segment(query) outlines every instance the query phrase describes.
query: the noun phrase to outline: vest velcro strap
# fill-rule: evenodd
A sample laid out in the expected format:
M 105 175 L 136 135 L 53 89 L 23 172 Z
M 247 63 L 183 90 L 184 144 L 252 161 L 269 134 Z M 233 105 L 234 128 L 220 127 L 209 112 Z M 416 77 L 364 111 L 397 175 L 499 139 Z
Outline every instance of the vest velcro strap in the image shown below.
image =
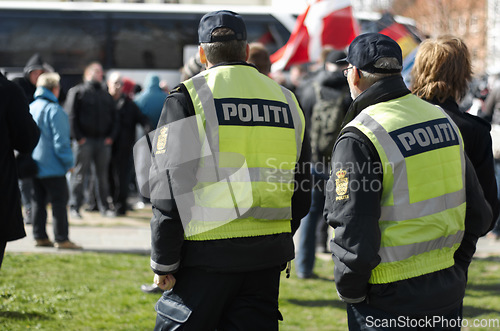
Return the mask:
M 213 223 L 191 221 L 189 225 L 186 227 L 185 240 L 195 241 L 204 240 L 213 240 L 233 238 L 263 236 L 291 232 L 291 222 L 288 220 L 258 220 L 251 218 L 246 218 L 244 219 L 239 219 L 228 222 L 211 222 Z
M 454 247 L 447 247 L 437 250 L 413 256 L 405 260 L 381 264 L 373 270 L 369 282 L 371 284 L 382 284 L 395 282 L 420 276 L 448 268 L 454 265 L 454 261 L 453 256 L 459 244 L 455 244 Z

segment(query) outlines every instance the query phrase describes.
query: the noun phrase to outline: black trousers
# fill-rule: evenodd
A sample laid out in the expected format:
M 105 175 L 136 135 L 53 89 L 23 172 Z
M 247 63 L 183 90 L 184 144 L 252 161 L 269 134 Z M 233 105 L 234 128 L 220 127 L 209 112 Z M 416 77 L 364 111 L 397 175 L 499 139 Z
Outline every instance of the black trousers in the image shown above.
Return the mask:
M 225 273 L 211 272 L 198 268 L 184 268 L 174 275 L 176 279 L 176 284 L 173 289 L 164 293 L 156 305 L 157 316 L 155 330 L 194 330 L 198 331 L 207 330 L 278 330 L 278 320 L 282 318 L 278 308 L 279 282 L 281 268 L 278 266 L 273 268 L 257 271 L 234 273 Z
M 132 152 L 132 147 L 126 149 L 127 145 L 122 147 L 119 147 L 114 150 L 111 158 L 109 170 L 110 190 L 110 194 L 112 197 L 115 210 L 119 215 L 124 215 L 127 210 L 127 199 L 129 195 L 129 186 L 131 179 L 133 163 Z
M 34 198 L 32 203 L 33 233 L 35 239 L 47 239 L 48 237 L 46 230 L 47 216 L 47 204 L 50 203 L 52 208 L 54 239 L 57 242 L 62 242 L 68 240 L 69 223 L 68 222 L 67 209 L 69 198 L 69 193 L 68 184 L 65 176 L 45 178 L 33 178 L 34 190 Z

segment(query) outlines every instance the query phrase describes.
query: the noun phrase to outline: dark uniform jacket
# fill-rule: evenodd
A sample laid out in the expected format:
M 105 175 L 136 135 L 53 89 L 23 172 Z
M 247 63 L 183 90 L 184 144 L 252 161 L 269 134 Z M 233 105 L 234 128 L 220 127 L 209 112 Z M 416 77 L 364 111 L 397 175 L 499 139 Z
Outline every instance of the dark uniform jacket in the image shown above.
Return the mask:
M 310 145 L 305 132 L 301 155 L 298 164 L 299 171 L 295 174 L 296 187 L 292 199 L 292 233 L 252 237 L 202 241 L 184 241 L 184 231 L 176 204 L 174 200 L 153 201 L 153 218 L 151 222 L 152 238 L 152 251 L 151 256 L 152 262 L 164 265 L 175 265 L 180 259 L 181 267 L 194 266 L 222 272 L 242 272 L 252 270 L 258 270 L 281 265 L 294 258 L 294 249 L 291 237 L 298 227 L 301 219 L 308 213 L 310 202 L 310 171 L 308 165 L 310 157 Z M 193 105 L 185 86 L 181 84 L 167 98 L 158 125 L 158 129 L 166 124 L 196 115 Z M 193 168 L 185 167 L 181 170 L 191 173 L 190 177 L 194 178 L 196 171 L 194 163 Z M 155 273 L 163 275 L 167 273 L 152 268 Z M 249 65 L 245 63 L 237 63 L 241 65 Z
M 31 153 L 37 144 L 40 134 L 40 132 L 29 111 L 29 105 L 21 89 L 13 83 L 7 80 L 4 76 L 0 74 L 0 160 L 0 188 L 2 192 L 2 197 L 0 200 L 0 241 L 6 242 L 22 238 L 26 236 L 21 209 L 20 193 L 18 187 L 18 178 L 14 154 L 14 150 L 24 153 Z
M 334 273 L 337 290 L 343 297 L 352 299 L 366 297 L 366 302 L 374 307 L 391 313 L 409 316 L 417 316 L 434 315 L 448 312 L 462 304 L 467 279 L 466 270 L 474 253 L 477 240 L 490 226 L 492 219 L 491 209 L 485 199 L 471 163 L 467 157 L 466 174 L 466 206 L 465 235 L 462 244 L 455 255 L 455 266 L 418 277 L 391 283 L 374 285 L 368 283 L 372 271 L 380 262 L 379 250 L 381 241 L 379 222 L 381 211 L 380 203 L 382 190 L 370 189 L 371 183 L 382 183 L 383 174 L 373 169 L 381 169 L 380 159 L 375 148 L 369 139 L 357 129 L 350 128 L 337 139 L 332 156 L 333 174 L 344 164 L 355 164 L 349 175 L 349 181 L 357 181 L 369 189 L 350 190 L 349 199 L 336 201 L 335 179 L 330 178 L 326 194 L 325 209 L 325 217 L 329 225 L 335 228 L 335 236 L 331 243 L 332 254 L 335 265 Z M 383 79 L 373 85 L 354 100 L 348 113 L 346 123 L 370 105 L 398 98 L 410 93 L 400 76 Z
M 114 100 L 101 83 L 87 81 L 71 88 L 68 92 L 64 107 L 69 116 L 72 138 L 78 140 L 85 138 L 111 138 L 116 141 L 119 128 L 119 119 L 117 111 L 115 109 Z

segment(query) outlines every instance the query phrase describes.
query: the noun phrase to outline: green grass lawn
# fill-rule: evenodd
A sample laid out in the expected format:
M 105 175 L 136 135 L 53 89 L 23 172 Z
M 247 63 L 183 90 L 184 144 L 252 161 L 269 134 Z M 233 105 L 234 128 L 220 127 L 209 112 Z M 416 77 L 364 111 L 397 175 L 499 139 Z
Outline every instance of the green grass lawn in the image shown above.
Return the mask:
M 84 252 L 72 254 L 6 254 L 0 274 L 0 330 L 153 330 L 156 315 L 153 307 L 159 295 L 144 294 L 140 290 L 140 284 L 152 282 L 152 273 L 149 268 L 149 257 L 144 255 L 120 254 L 110 254 Z M 280 308 L 285 320 L 279 324 L 281 330 L 347 330 L 346 316 L 344 304 L 337 297 L 332 275 L 333 265 L 331 261 L 318 259 L 315 271 L 320 277 L 316 279 L 304 280 L 297 279 L 292 272 L 290 280 L 282 276 L 280 299 Z M 500 258 L 475 259 L 471 267 L 469 285 L 464 305 L 464 318 L 473 321 L 473 319 L 500 319 Z M 491 328 L 471 328 L 471 330 L 491 330 Z

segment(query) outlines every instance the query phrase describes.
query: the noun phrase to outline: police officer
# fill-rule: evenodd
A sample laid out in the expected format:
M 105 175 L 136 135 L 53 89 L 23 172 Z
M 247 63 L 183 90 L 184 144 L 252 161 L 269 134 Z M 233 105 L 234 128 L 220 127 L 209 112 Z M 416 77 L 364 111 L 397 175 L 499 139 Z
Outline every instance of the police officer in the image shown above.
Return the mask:
M 304 117 L 295 97 L 291 92 L 259 72 L 254 66 L 245 62 L 249 51 L 245 24 L 240 15 L 230 11 L 216 11 L 204 15 L 199 24 L 200 60 L 208 69 L 181 84 L 167 97 L 152 143 L 152 165 L 149 175 L 149 184 L 154 216 L 151 221 L 152 241 L 151 266 L 155 274 L 155 282 L 162 290 L 167 290 L 157 304 L 157 330 L 169 330 L 181 325 L 187 330 L 208 330 L 232 328 L 244 330 L 278 330 L 278 296 L 280 272 L 294 256 L 293 235 L 301 218 L 307 214 L 310 201 L 310 178 L 308 165 L 310 150 L 305 132 Z
M 345 70 L 353 100 L 347 117 L 352 119 L 343 129 L 333 150 L 331 176 L 328 183 L 325 213 L 328 224 L 334 228 L 335 235 L 330 244 L 335 265 L 334 272 L 338 295 L 347 305 L 348 323 L 351 330 L 374 330 L 393 321 L 392 327 L 411 327 L 437 316 L 432 322 L 435 329 L 450 325 L 458 326 L 466 282 L 466 269 L 475 249 L 475 242 L 471 245 L 461 245 L 464 234 L 473 236 L 472 221 L 481 234 L 488 229 L 492 219 L 491 210 L 485 199 L 472 166 L 465 155 L 459 130 L 443 110 L 412 95 L 405 85 L 401 76 L 402 53 L 398 44 L 389 37 L 376 33 L 366 33 L 355 38 L 349 47 L 347 60 L 350 65 Z

